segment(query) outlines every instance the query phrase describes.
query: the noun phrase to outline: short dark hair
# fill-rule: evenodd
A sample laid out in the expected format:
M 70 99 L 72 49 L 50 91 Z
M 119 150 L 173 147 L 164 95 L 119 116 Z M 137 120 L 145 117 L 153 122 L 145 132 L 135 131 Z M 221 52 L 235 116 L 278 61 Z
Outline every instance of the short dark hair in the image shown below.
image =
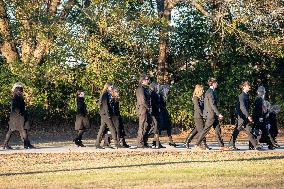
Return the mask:
M 85 91 L 83 89 L 79 89 L 78 91 L 77 89 L 76 96 L 78 96 L 83 92 Z
M 211 86 L 218 81 L 214 78 L 212 77 L 211 76 L 208 80 L 208 85 Z
M 241 84 L 241 87 L 243 87 L 247 85 L 249 85 L 250 87 L 250 85 L 249 81 L 245 80 L 247 81 L 243 81 Z

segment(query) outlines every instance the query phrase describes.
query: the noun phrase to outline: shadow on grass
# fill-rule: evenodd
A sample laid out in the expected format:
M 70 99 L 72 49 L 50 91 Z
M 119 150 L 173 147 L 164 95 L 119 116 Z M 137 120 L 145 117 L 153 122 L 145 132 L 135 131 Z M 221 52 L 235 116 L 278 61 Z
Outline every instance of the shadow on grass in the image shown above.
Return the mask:
M 198 163 L 208 163 L 221 162 L 217 160 L 192 160 L 194 161 L 170 162 L 152 163 L 138 164 L 128 165 L 108 166 L 97 167 L 72 169 L 61 169 L 49 171 L 41 171 L 23 172 L 5 173 L 1 173 L 0 176 L 9 176 L 26 175 L 30 175 L 46 173 L 54 173 L 63 172 L 80 171 L 97 170 L 108 169 L 127 168 L 138 167 L 155 166 L 168 165 L 179 164 Z M 272 160 L 280 159 L 284 159 L 284 156 L 272 156 L 268 157 L 250 158 L 234 159 L 226 160 L 222 160 L 222 162 L 233 162 L 252 161 Z

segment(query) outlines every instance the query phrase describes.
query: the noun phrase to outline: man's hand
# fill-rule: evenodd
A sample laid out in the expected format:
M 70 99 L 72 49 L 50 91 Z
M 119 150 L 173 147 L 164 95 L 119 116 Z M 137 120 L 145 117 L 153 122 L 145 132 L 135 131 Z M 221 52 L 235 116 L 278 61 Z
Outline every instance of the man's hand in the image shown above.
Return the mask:
M 250 115 L 248 118 L 249 122 L 251 122 L 252 124 L 253 120 L 251 116 Z
M 223 118 L 224 118 L 222 114 L 219 114 L 218 117 L 219 120 L 223 120 Z

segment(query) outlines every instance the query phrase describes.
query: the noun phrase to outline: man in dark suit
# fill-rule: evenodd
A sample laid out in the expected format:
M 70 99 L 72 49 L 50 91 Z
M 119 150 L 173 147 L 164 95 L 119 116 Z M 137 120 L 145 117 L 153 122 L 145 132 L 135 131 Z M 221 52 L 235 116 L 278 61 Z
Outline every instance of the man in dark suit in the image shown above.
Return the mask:
M 147 75 L 142 75 L 140 78 L 139 82 L 139 86 L 136 91 L 137 103 L 137 105 L 136 110 L 139 117 L 139 125 L 137 139 L 137 147 L 140 148 L 145 148 L 149 147 L 147 143 L 148 139 L 148 133 L 150 128 L 151 118 L 151 114 L 152 110 L 151 105 L 151 100 L 150 93 L 148 89 L 149 79 Z
M 235 142 L 239 133 L 242 128 L 244 128 L 246 133 L 248 136 L 249 140 L 255 149 L 259 150 L 261 149 L 258 145 L 257 147 L 257 142 L 251 132 L 251 128 L 250 124 L 254 121 L 253 120 L 249 113 L 249 95 L 248 93 L 251 87 L 250 88 L 250 84 L 248 81 L 244 81 L 242 84 L 242 93 L 239 95 L 237 104 L 236 108 L 237 118 L 237 125 L 234 130 L 232 134 L 231 139 L 229 144 L 230 146 L 229 148 L 232 150 L 240 150 L 235 146 Z
M 206 148 L 200 144 L 202 143 L 212 126 L 215 130 L 216 136 L 216 138 L 220 147 L 220 150 L 225 150 L 229 149 L 225 147 L 224 144 L 223 140 L 221 136 L 221 129 L 219 125 L 219 120 L 223 120 L 223 115 L 219 113 L 218 109 L 217 108 L 217 98 L 215 90 L 218 86 L 217 82 L 215 78 L 209 78 L 208 83 L 208 84 L 210 88 L 206 91 L 204 101 L 204 110 L 203 114 L 205 119 L 206 119 L 205 124 L 205 126 L 203 130 L 200 134 L 195 147 L 196 150 L 206 150 Z

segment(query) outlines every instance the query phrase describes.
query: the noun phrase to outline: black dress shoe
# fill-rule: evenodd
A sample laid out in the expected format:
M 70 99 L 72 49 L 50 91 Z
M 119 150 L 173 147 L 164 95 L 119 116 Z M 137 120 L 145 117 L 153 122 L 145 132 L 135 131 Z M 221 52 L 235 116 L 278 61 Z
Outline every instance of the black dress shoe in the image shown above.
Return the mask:
M 105 149 L 105 148 L 99 145 L 95 145 L 95 148 L 98 149 Z
M 122 144 L 121 146 L 124 148 L 130 148 L 131 146 L 127 144 Z
M 74 139 L 73 141 L 77 147 L 85 147 L 82 142 L 83 141 L 77 140 L 79 139 Z
M 229 148 L 228 146 L 229 150 L 233 150 L 236 151 L 240 150 L 240 149 L 234 146 L 229 146 Z
M 152 148 L 157 148 L 155 149 L 163 148 L 167 148 L 164 146 L 159 142 L 158 146 L 155 144 L 157 144 L 156 141 L 153 141 L 152 146 Z
M 25 143 L 24 141 L 24 148 L 27 149 L 33 149 L 36 147 L 32 145 L 28 139 Z
M 208 150 L 212 150 L 211 146 L 210 148 L 206 143 L 202 145 Z
M 268 148 L 270 150 L 274 150 L 276 148 L 272 145 L 269 145 Z
M 11 147 L 7 144 L 3 146 L 3 149 L 6 150 L 12 150 L 14 148 Z
M 121 144 L 120 142 L 120 145 L 124 148 L 130 148 L 131 146 L 126 143 L 124 139 Z
M 255 150 L 256 148 L 259 147 L 261 148 L 261 146 L 258 146 L 255 148 L 253 145 L 249 145 L 249 150 Z
M 79 141 L 79 143 L 78 147 L 87 147 L 81 142 L 83 141 Z
M 179 146 L 177 144 L 173 142 L 169 142 L 169 145 L 175 147 Z
M 25 149 L 32 149 L 36 148 L 32 145 L 27 145 L 29 146 L 24 146 Z

